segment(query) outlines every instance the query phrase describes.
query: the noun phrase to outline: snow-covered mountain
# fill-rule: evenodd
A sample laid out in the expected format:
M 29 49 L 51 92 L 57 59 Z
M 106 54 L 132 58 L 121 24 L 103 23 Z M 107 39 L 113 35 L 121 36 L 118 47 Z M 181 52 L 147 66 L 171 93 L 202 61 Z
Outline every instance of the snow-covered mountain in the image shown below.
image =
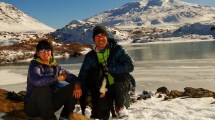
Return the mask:
M 24 13 L 13 6 L 9 4 L 2 2 L 0 2 L 0 31 L 13 32 L 49 32 L 54 31 L 54 29 L 40 22 Z
M 128 3 L 120 7 L 111 10 L 105 11 L 89 18 L 84 20 L 84 21 L 103 24 L 105 25 L 119 27 L 127 28 L 132 27 L 161 27 L 166 28 L 167 24 L 169 29 L 186 24 L 190 24 L 198 22 L 204 22 L 209 21 L 207 22 L 215 21 L 215 8 L 209 7 L 205 7 L 195 4 L 187 3 L 180 0 L 149 0 L 151 1 L 143 0 L 138 1 L 140 2 L 136 2 Z
M 53 36 L 59 40 L 59 41 L 68 43 L 71 42 L 91 43 L 93 42 L 92 37 L 92 33 L 94 25 L 93 23 L 81 21 L 82 20 L 74 20 L 71 22 L 65 27 L 61 29 L 59 29 L 52 33 Z M 113 37 L 118 39 L 121 42 L 125 41 L 129 41 L 130 39 L 127 32 L 126 32 L 114 27 L 111 27 L 107 26 L 107 29 L 109 37 Z
M 72 42 L 82 42 L 89 43 L 89 41 L 92 41 L 92 28 L 97 24 L 102 24 L 107 26 L 109 30 L 112 28 L 113 31 L 108 32 L 113 33 L 113 37 L 122 38 L 119 40 L 124 40 L 137 39 L 141 42 L 148 41 L 155 41 L 160 40 L 159 37 L 171 37 L 178 36 L 177 29 L 184 27 L 191 30 L 194 28 L 188 28 L 195 26 L 195 28 L 201 29 L 208 28 L 208 33 L 203 34 L 205 35 L 215 33 L 210 31 L 210 27 L 212 27 L 215 20 L 215 8 L 211 7 L 206 7 L 195 4 L 187 3 L 180 0 L 140 0 L 137 2 L 131 2 L 124 5 L 120 7 L 109 10 L 99 13 L 96 15 L 81 21 L 79 20 L 74 20 L 63 28 L 59 29 L 52 35 L 61 41 Z M 176 31 L 174 35 L 168 35 L 175 31 Z M 135 36 L 133 33 L 141 33 Z M 156 40 L 147 40 L 149 39 L 158 39 Z M 180 33 L 183 33 L 181 30 Z M 198 24 L 195 23 L 202 23 Z
M 207 37 L 206 38 L 211 37 L 209 38 L 214 38 L 215 40 L 215 22 L 205 23 L 204 22 L 202 23 L 199 22 L 197 23 L 186 25 L 185 25 L 179 28 L 172 33 L 172 36 L 178 37 L 180 36 L 184 37 L 185 36 L 191 36 L 192 38 L 198 36 L 204 36 L 204 37 L 201 37 L 205 39 L 205 37 L 206 36 L 209 36 Z

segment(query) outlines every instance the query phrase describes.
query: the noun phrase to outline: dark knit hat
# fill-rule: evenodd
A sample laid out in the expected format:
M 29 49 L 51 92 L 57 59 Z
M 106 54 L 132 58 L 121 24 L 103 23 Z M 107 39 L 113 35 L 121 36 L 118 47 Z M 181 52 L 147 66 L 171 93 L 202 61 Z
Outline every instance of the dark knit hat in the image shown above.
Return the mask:
M 107 36 L 108 36 L 107 31 L 105 27 L 106 26 L 98 25 L 99 26 L 95 26 L 93 30 L 93 40 L 96 35 L 101 33 Z
M 45 39 L 41 40 L 40 40 L 36 46 L 36 50 L 37 52 L 44 49 L 47 50 L 51 50 L 51 54 L 52 58 L 54 58 L 53 51 L 53 47 L 51 43 Z M 38 58 L 40 57 L 36 54 L 34 54 L 34 57 L 35 59 Z
M 48 49 L 52 51 L 53 49 L 52 45 L 49 41 L 45 40 L 40 40 L 37 45 L 36 47 L 36 51 L 42 50 L 45 49 L 47 50 Z

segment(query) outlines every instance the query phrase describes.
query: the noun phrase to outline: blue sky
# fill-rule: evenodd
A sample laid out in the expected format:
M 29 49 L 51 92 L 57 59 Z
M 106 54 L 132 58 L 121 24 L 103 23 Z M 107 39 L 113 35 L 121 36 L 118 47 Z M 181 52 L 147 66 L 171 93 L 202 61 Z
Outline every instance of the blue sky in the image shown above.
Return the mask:
M 92 16 L 103 11 L 121 6 L 129 2 L 138 1 L 136 0 L 26 0 L 0 0 L 0 1 L 5 2 L 11 4 L 25 13 L 34 18 L 42 22 L 47 25 L 52 27 L 56 29 L 64 27 L 67 24 L 71 21 L 75 19 L 81 20 Z M 215 0 L 183 0 L 185 1 L 198 4 L 215 7 Z

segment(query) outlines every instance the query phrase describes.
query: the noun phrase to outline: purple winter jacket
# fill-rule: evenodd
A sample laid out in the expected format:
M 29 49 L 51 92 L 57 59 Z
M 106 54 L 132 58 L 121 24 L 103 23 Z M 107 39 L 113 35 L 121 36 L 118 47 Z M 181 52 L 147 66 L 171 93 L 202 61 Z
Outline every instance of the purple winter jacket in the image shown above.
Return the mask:
M 49 86 L 52 88 L 53 92 L 53 93 L 61 87 L 63 87 L 69 84 L 74 84 L 74 82 L 79 82 L 76 76 L 68 71 L 64 68 L 57 64 L 56 66 L 49 66 L 41 63 L 35 60 L 31 60 L 28 71 L 27 82 L 27 91 L 25 99 L 26 101 L 30 96 L 31 94 L 33 89 L 36 88 L 40 87 Z M 64 70 L 67 74 L 67 80 L 62 82 L 58 82 L 56 78 L 59 74 L 61 70 Z

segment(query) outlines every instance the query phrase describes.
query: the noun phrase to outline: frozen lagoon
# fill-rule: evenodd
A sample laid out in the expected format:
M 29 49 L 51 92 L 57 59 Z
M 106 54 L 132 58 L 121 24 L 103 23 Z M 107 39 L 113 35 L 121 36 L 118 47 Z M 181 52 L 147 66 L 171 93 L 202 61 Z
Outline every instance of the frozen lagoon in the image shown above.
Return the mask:
M 201 41 L 199 42 L 184 42 L 174 43 L 146 44 L 142 44 L 126 45 L 124 46 L 127 51 L 135 61 L 135 69 L 132 73 L 137 81 L 137 91 L 147 90 L 151 90 L 155 92 L 158 87 L 164 86 L 171 90 L 174 89 L 179 90 L 183 90 L 184 87 L 200 87 L 214 91 L 215 91 L 215 54 L 215 41 Z M 10 66 L 0 66 L 0 73 L 1 77 L 0 88 L 15 91 L 25 90 L 26 85 L 27 73 L 28 65 L 12 65 Z M 68 59 L 58 59 L 59 63 L 60 64 L 71 71 L 74 74 L 78 75 L 81 64 L 83 60 L 83 57 L 75 58 L 73 57 Z
M 147 90 L 154 91 L 159 87 L 164 86 L 171 90 L 175 89 L 176 90 L 183 90 L 184 86 L 185 87 L 203 88 L 215 91 L 215 60 L 213 59 L 194 59 L 191 60 L 189 59 L 185 60 L 167 60 L 151 61 L 147 61 L 135 62 L 135 69 L 132 73 L 134 76 L 136 80 L 137 84 L 137 91 Z M 27 73 L 28 66 L 0 66 L 0 71 L 1 79 L 0 88 L 5 89 L 12 91 L 18 91 L 25 90 L 26 85 Z M 61 65 L 68 69 L 75 74 L 78 75 L 79 69 L 81 65 L 81 64 L 72 65 L 63 64 Z

